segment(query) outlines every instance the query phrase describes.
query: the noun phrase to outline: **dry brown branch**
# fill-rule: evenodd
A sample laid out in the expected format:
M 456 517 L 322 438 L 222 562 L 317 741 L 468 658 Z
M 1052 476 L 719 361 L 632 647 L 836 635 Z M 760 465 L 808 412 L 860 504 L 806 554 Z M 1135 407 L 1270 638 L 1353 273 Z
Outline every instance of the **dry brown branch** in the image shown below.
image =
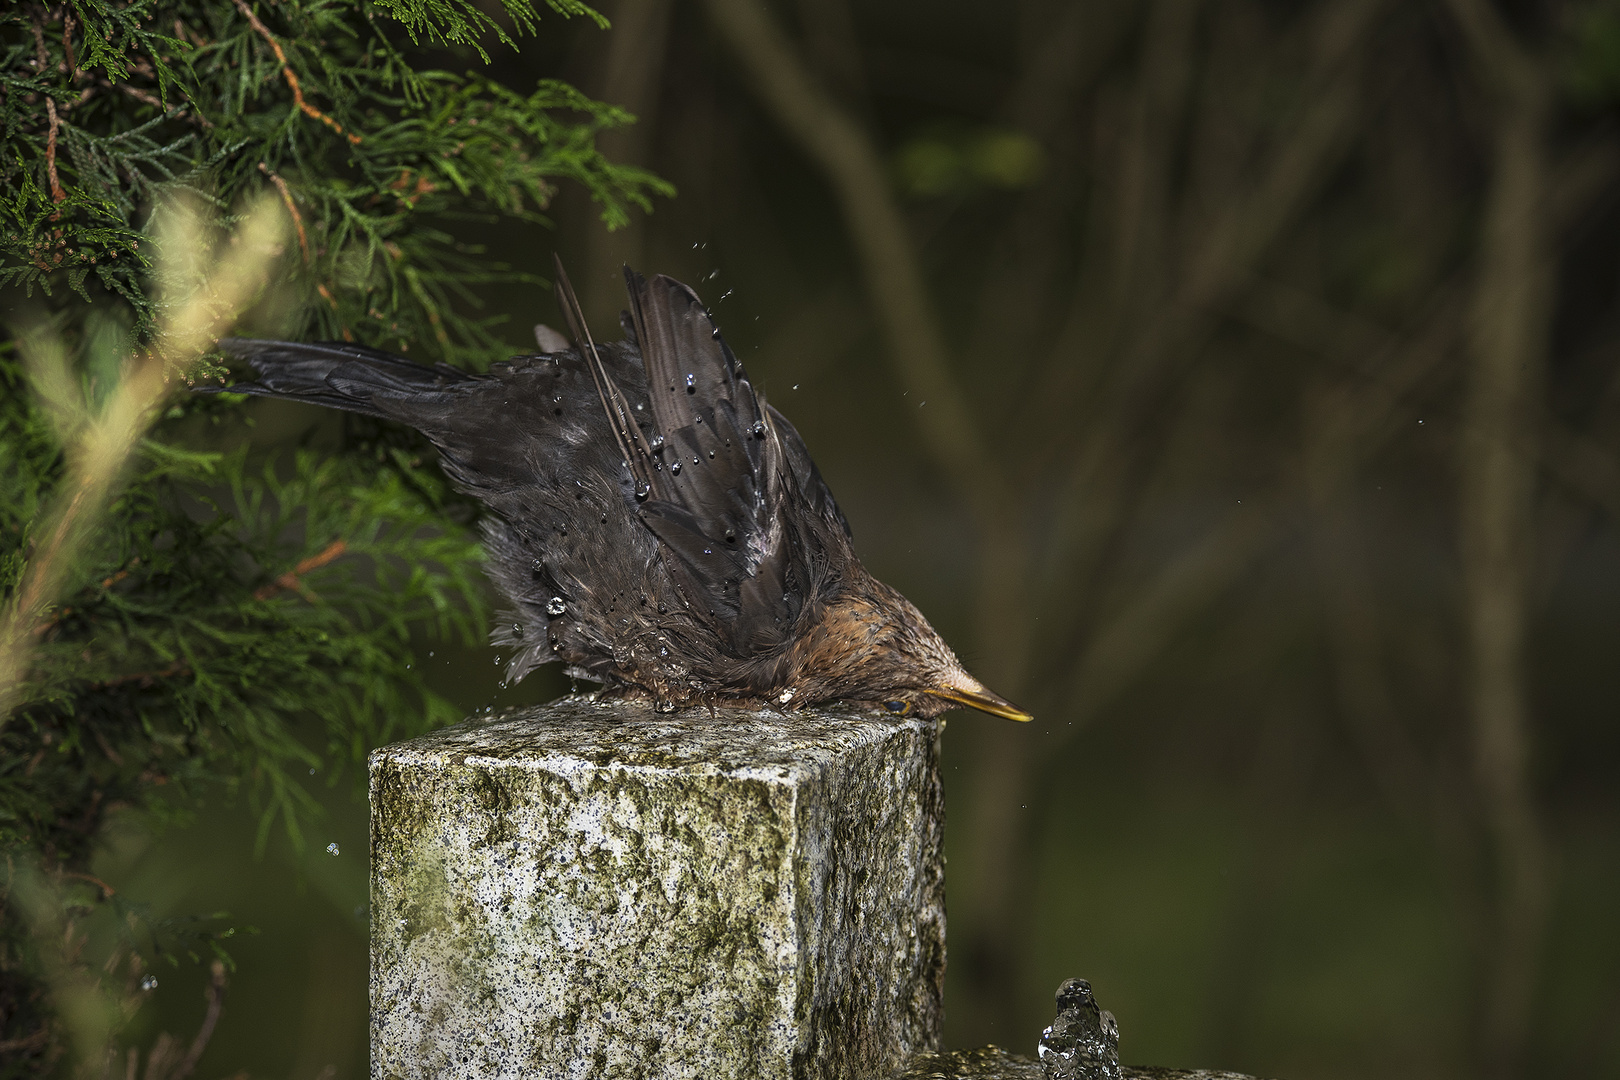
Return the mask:
M 99 690 L 132 684 L 136 684 L 144 688 L 151 688 L 158 680 L 188 675 L 191 671 L 189 664 L 183 661 L 177 661 L 161 669 L 154 671 L 132 673 L 113 677 L 93 684 L 94 688 Z
M 865 131 L 816 84 L 796 51 L 763 7 L 748 0 L 708 0 L 712 21 L 758 89 L 761 98 L 778 121 L 825 173 L 841 206 L 901 382 L 919 404 L 915 415 L 926 447 L 981 523 L 1003 515 L 1002 483 L 973 411 L 950 368 L 949 351 L 933 308 L 904 218 L 894 201 L 883 162 Z
M 78 67 L 72 41 L 72 36 L 76 21 L 73 11 L 69 8 L 64 8 L 64 14 L 62 40 L 65 58 L 63 69 L 72 79 L 77 80 L 81 73 Z
M 294 224 L 303 262 L 307 267 L 311 261 L 311 252 L 301 214 L 297 208 L 289 188 L 284 179 L 270 169 L 264 162 L 260 162 L 258 167 L 260 171 L 266 175 L 277 189 L 286 208 Z
M 53 202 L 60 203 L 67 198 L 59 179 L 57 159 L 60 120 L 56 102 L 50 92 L 46 91 L 44 95 L 48 121 L 48 131 L 45 157 L 48 180 L 51 190 Z M 40 17 L 37 13 L 32 20 L 32 28 L 36 49 L 36 68 L 41 76 L 45 75 L 48 64 L 48 56 L 44 43 L 43 28 Z
M 671 0 L 627 0 L 611 12 L 615 29 L 606 39 L 607 54 L 602 65 L 603 79 L 598 96 L 626 108 L 638 118 L 635 124 L 610 130 L 598 136 L 598 148 L 614 160 L 632 164 L 646 164 L 657 121 L 671 15 L 674 6 Z M 587 271 L 581 278 L 588 310 L 616 314 L 623 294 L 616 275 L 621 264 L 636 267 L 645 265 L 645 225 L 639 219 L 626 228 L 610 232 L 596 227 L 587 236 Z
M 8 1040 L 0 1041 L 0 1053 L 29 1053 L 43 1048 L 49 1042 L 51 1029 L 48 1025 L 42 1027 L 30 1035 Z
M 282 590 L 300 590 L 304 588 L 300 579 L 313 570 L 326 565 L 341 556 L 346 550 L 346 541 L 340 538 L 333 541 L 320 552 L 299 562 L 292 570 L 279 576 L 274 582 L 261 587 L 253 593 L 256 600 L 266 600 Z
M 1554 267 L 1547 230 L 1550 87 L 1537 59 L 1521 48 L 1494 8 L 1481 0 L 1447 0 L 1470 46 L 1481 80 L 1496 96 L 1491 167 L 1470 330 L 1471 359 L 1461 463 L 1461 543 L 1467 591 L 1465 605 L 1469 639 L 1475 780 L 1482 794 L 1498 882 L 1480 1058 L 1494 1076 L 1513 1076 L 1523 1064 L 1548 900 L 1548 855 L 1529 777 L 1531 728 L 1526 639 L 1535 535 L 1533 513 L 1539 438 L 1536 429 L 1551 333 Z
M 334 119 L 307 102 L 303 95 L 298 77 L 292 68 L 280 43 L 251 9 L 244 0 L 233 0 L 236 7 L 247 19 L 252 27 L 269 44 L 282 68 L 285 79 L 293 93 L 295 102 L 299 109 L 307 115 L 329 126 L 335 133 L 343 134 L 353 144 L 359 144 L 363 137 L 356 133 L 345 133 L 343 127 Z
M 115 889 L 97 877 L 86 873 L 70 871 L 62 871 L 63 876 L 84 880 L 98 886 L 103 892 L 104 896 L 109 898 L 115 894 Z
M 183 1080 L 190 1075 L 208 1045 L 221 1013 L 224 993 L 227 982 L 224 964 L 216 959 L 211 966 L 211 977 L 207 992 L 208 1002 L 204 1019 L 185 1056 L 164 1080 Z

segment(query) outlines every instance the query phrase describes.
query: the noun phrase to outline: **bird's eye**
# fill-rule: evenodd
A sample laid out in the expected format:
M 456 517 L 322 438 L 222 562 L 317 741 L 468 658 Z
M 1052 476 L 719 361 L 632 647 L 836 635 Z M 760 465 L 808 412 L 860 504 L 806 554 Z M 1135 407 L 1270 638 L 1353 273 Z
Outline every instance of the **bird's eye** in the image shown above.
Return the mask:
M 902 715 L 909 713 L 912 709 L 912 705 L 909 701 L 895 700 L 884 701 L 884 708 L 891 713 Z

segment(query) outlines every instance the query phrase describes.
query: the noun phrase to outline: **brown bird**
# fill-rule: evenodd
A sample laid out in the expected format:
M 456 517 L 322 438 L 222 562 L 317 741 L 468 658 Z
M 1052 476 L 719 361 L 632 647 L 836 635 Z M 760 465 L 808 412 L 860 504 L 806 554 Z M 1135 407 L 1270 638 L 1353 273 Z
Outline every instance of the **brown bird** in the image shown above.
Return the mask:
M 576 347 L 515 358 L 478 375 L 441 364 L 429 367 L 355 344 L 224 340 L 219 347 L 253 366 L 258 381 L 236 383 L 230 391 L 309 402 L 411 425 L 434 442 L 451 482 L 494 512 L 483 523 L 489 574 L 516 609 L 503 614 L 493 641 L 515 650 L 506 675 L 514 682 L 539 665 L 561 659 L 570 675 L 603 683 L 605 692 L 650 699 L 660 709 L 720 704 L 794 709 L 837 701 L 892 713 L 932 716 L 961 704 L 1021 722 L 1032 717 L 973 678 L 913 604 L 868 573 L 854 552 L 848 525 L 794 427 L 756 390 L 693 290 L 663 275 L 648 281 L 626 267 L 630 309 L 621 318 L 625 341 L 596 345 L 559 261 L 556 286 Z

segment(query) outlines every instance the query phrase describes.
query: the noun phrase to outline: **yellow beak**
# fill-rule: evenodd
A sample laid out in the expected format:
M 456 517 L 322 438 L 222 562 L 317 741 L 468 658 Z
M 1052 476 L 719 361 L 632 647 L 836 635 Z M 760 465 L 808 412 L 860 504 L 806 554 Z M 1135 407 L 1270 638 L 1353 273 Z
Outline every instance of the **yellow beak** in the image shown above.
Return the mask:
M 955 685 L 927 690 L 931 695 L 1013 721 L 1026 722 L 1033 720 L 1032 715 L 991 691 L 970 677 L 964 674 L 955 680 Z

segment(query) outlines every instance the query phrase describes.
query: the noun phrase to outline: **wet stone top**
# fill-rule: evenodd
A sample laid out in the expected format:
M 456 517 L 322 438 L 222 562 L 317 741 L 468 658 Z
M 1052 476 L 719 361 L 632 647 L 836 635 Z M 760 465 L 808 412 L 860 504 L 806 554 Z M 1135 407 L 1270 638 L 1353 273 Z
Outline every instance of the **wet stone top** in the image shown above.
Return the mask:
M 900 1069 L 891 1074 L 888 1080 L 1048 1080 L 1048 1072 L 1041 1061 L 992 1045 L 981 1048 L 915 1055 Z M 1214 1070 L 1193 1070 L 1172 1068 L 1122 1066 L 1123 1080 L 1255 1080 L 1247 1075 Z
M 852 750 L 872 744 L 903 728 L 930 734 L 935 722 L 856 711 L 775 712 L 721 708 L 664 714 L 577 694 L 538 708 L 513 710 L 488 718 L 477 718 L 376 752 L 398 763 L 457 760 L 470 765 L 499 762 L 510 768 L 531 760 L 555 771 L 559 760 L 574 760 L 582 767 L 681 772 L 696 775 L 726 775 L 767 780 L 793 778 L 799 770 L 830 764 Z

